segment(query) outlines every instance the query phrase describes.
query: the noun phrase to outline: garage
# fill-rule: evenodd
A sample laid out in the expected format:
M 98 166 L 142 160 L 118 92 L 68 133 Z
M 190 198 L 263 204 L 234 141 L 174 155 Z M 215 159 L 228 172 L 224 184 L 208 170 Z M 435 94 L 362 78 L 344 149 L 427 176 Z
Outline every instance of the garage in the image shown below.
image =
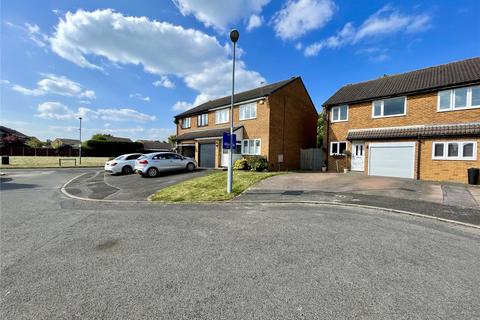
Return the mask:
M 201 167 L 210 168 L 214 168 L 215 166 L 215 143 L 202 143 L 204 144 L 199 144 L 199 166 Z
M 398 177 L 405 178 L 414 178 L 415 158 L 415 142 L 400 142 L 396 143 L 369 143 L 369 157 L 368 161 L 369 175 L 376 176 Z

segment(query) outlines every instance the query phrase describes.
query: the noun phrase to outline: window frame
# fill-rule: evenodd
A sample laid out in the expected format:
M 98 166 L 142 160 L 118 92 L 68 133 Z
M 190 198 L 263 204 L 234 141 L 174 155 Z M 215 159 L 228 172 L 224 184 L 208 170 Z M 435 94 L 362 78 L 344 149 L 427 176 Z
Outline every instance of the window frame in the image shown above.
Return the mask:
M 473 101 L 473 88 L 474 88 L 478 87 L 480 90 L 480 85 L 475 85 L 473 86 L 463 87 L 459 87 L 446 90 L 441 90 L 437 92 L 437 112 L 462 111 L 461 110 L 477 109 L 480 108 L 480 104 L 478 105 L 472 105 Z M 455 90 L 459 90 L 457 89 L 467 89 L 466 102 L 466 106 L 464 107 L 460 107 L 456 108 L 454 107 L 455 101 Z M 449 108 L 447 109 L 440 109 L 440 93 L 442 92 L 449 92 L 450 99 L 449 100 Z
M 470 141 L 464 140 L 466 141 L 436 141 L 432 142 L 432 160 L 444 160 L 477 161 L 477 141 Z M 448 144 L 458 144 L 458 156 L 452 157 L 448 157 Z M 473 152 L 472 157 L 465 157 L 463 154 L 463 149 L 465 144 L 473 144 Z M 435 156 L 435 146 L 439 144 L 443 145 L 443 156 Z
M 208 113 L 205 113 L 197 115 L 197 127 L 201 127 L 208 126 L 209 118 L 208 120 L 209 116 L 208 118 Z M 205 117 L 206 122 L 205 123 L 201 123 L 201 120 Z
M 334 153 L 332 152 L 333 148 L 333 145 L 335 144 L 337 145 L 337 149 L 339 152 L 340 148 L 340 144 L 343 143 L 345 143 L 345 149 L 343 150 L 348 150 L 348 145 L 347 141 L 331 141 L 330 144 L 329 155 L 332 156 L 339 155 L 343 155 L 343 153 L 338 153 L 340 152 Z
M 182 118 L 182 129 L 187 129 L 191 128 L 191 117 L 184 117 L 186 118 Z M 188 126 L 186 126 L 187 121 L 186 121 L 188 118 Z
M 230 113 L 230 109 L 226 108 L 222 109 L 220 109 L 215 111 L 215 123 L 216 125 L 220 124 L 224 124 L 229 122 Z M 222 122 L 220 122 L 218 121 L 218 117 L 217 115 L 221 112 L 226 112 L 226 120 Z
M 405 96 L 397 96 L 399 97 L 394 97 L 385 99 L 373 100 L 371 104 L 372 108 L 372 119 L 384 118 L 397 117 L 406 116 L 407 114 L 407 97 Z M 384 102 L 387 100 L 398 99 L 403 97 L 404 101 L 404 112 L 401 114 L 388 115 L 384 116 Z M 377 116 L 375 114 L 375 102 L 381 102 L 381 115 Z
M 335 106 L 331 108 L 331 115 L 330 113 L 331 121 L 329 122 L 333 123 L 342 122 L 347 122 L 349 117 L 349 105 L 338 105 L 340 106 Z M 341 113 L 341 109 L 342 107 L 346 107 L 347 110 L 346 115 L 346 119 L 340 119 Z M 338 120 L 335 120 L 334 117 L 334 110 L 335 110 L 338 109 Z
M 261 155 L 261 139 L 243 139 L 241 142 L 241 154 L 244 155 Z M 245 152 L 245 150 L 244 143 L 247 142 L 248 146 L 249 152 Z M 250 146 L 250 142 L 253 142 L 253 145 L 254 153 L 250 153 L 252 146 Z M 257 141 L 259 144 L 258 149 L 258 153 L 255 152 Z
M 257 117 L 257 102 L 255 101 L 256 102 L 252 102 L 240 105 L 239 108 L 239 121 L 242 121 L 256 119 Z M 253 108 L 255 111 L 255 115 L 254 117 L 250 116 L 251 117 L 242 117 L 242 109 L 248 108 L 246 107 Z M 245 112 L 244 110 L 243 115 L 245 116 Z

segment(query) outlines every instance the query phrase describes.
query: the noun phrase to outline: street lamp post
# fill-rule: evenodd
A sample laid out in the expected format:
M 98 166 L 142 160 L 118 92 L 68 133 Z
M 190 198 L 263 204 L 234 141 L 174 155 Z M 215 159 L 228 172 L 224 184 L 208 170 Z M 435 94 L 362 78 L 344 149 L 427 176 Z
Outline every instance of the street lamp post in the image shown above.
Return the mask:
M 81 166 L 82 154 L 82 117 L 77 118 L 79 119 L 80 126 L 79 127 L 79 138 L 80 142 L 79 147 L 79 163 Z
M 227 193 L 232 193 L 233 177 L 233 119 L 234 97 L 235 73 L 235 63 L 236 47 L 236 43 L 239 38 L 239 32 L 234 28 L 230 33 L 230 38 L 233 44 L 232 71 L 232 89 L 231 96 L 230 119 L 230 126 L 229 161 L 228 169 L 227 186 Z

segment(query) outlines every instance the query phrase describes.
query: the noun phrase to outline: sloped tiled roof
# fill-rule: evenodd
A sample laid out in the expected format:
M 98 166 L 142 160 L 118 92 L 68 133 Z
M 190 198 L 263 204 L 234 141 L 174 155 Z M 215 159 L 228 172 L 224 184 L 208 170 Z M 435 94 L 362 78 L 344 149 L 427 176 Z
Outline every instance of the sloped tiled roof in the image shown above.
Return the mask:
M 4 126 L 0 126 L 0 134 L 3 135 L 15 135 L 21 138 L 28 138 L 28 136 L 18 131 Z
M 378 128 L 349 130 L 347 136 L 347 140 L 358 140 L 381 139 L 404 138 L 424 138 L 462 136 L 480 136 L 480 122 L 473 123 L 465 123 L 433 125 L 424 125 L 386 128 Z
M 260 87 L 250 90 L 234 94 L 235 103 L 249 100 L 258 98 L 272 94 L 272 93 L 297 79 L 300 79 L 300 77 L 292 77 L 292 78 L 271 84 Z M 229 105 L 231 102 L 231 95 L 224 97 L 206 102 L 186 111 L 175 116 L 175 118 L 198 114 L 206 111 L 210 109 Z
M 172 149 L 172 146 L 168 143 L 159 141 L 141 140 L 136 141 L 139 142 L 143 144 L 145 150 L 168 150 Z
M 80 140 L 75 139 L 61 138 L 57 138 L 54 140 L 58 140 L 60 141 L 64 144 L 71 145 L 78 145 L 80 144 Z
M 364 101 L 375 99 L 427 91 L 450 87 L 475 83 L 480 83 L 480 57 L 469 59 L 395 75 L 387 76 L 374 80 L 353 84 L 346 85 L 341 88 L 322 105 L 327 106 Z
M 185 140 L 189 140 L 201 138 L 208 138 L 219 137 L 223 136 L 223 133 L 231 131 L 229 127 L 225 127 L 225 128 L 206 130 L 194 131 L 185 133 L 178 136 L 177 137 L 177 141 Z M 238 130 L 239 129 L 244 127 L 242 126 L 236 126 L 238 127 L 234 127 L 234 131 Z

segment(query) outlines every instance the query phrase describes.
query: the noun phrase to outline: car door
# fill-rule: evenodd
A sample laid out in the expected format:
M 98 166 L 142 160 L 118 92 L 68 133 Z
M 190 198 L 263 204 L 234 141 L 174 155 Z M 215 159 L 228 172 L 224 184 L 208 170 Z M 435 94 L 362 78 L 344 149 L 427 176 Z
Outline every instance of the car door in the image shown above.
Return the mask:
M 132 169 L 135 165 L 136 160 L 142 155 L 140 154 L 133 154 L 135 155 L 131 155 L 127 157 L 126 157 L 125 161 L 125 165 L 128 165 L 132 167 Z
M 172 155 L 173 159 L 173 164 L 176 170 L 177 169 L 182 169 L 186 168 L 186 161 L 185 161 L 183 156 L 176 154 L 174 154 Z
M 164 170 L 162 171 L 171 170 L 172 166 L 170 160 L 171 160 L 169 154 L 159 154 L 155 156 L 154 155 L 155 163 L 155 167 L 159 170 Z

